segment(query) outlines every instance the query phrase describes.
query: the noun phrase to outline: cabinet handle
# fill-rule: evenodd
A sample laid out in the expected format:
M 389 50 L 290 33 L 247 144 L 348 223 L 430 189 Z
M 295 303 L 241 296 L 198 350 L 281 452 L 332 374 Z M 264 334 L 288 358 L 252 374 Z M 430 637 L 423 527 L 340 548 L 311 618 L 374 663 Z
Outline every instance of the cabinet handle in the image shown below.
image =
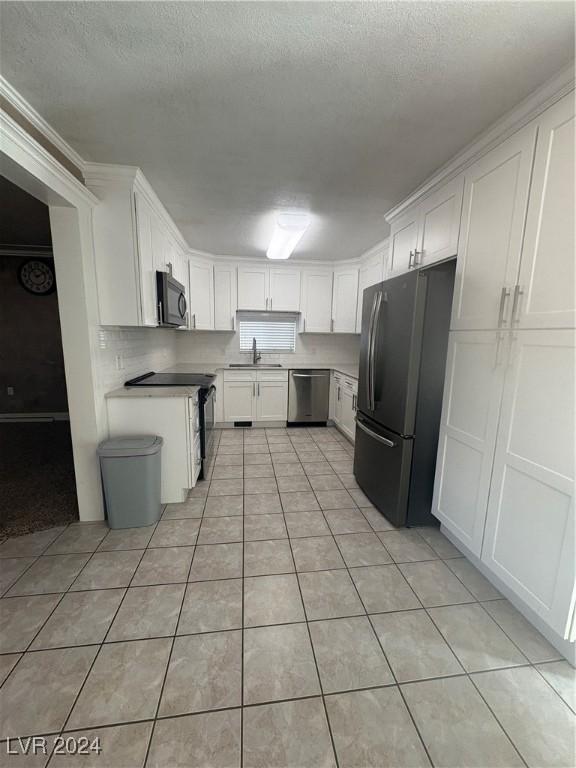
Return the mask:
M 412 268 L 412 262 L 414 255 L 413 251 L 411 250 L 410 249 L 409 260 L 408 269 Z
M 303 332 L 306 332 L 306 318 L 304 318 L 303 321 Z
M 193 328 L 196 329 L 196 315 L 194 312 L 192 316 L 193 320 Z
M 415 267 L 420 264 L 420 261 L 418 257 L 422 254 L 422 251 L 418 251 L 415 247 L 414 252 L 413 267 Z
M 273 306 L 273 300 L 274 299 L 270 298 L 270 310 L 272 310 Z
M 257 397 L 256 396 L 256 385 L 257 384 L 253 383 L 253 398 Z
M 340 401 L 340 395 L 341 391 L 340 386 L 338 386 L 337 391 L 337 400 Z
M 257 396 L 260 397 L 260 384 L 258 381 L 257 386 Z
M 268 310 L 268 298 L 266 298 L 266 310 Z
M 330 327 L 330 331 L 333 332 L 334 332 L 334 319 L 331 319 Z
M 507 299 L 510 295 L 510 290 L 507 286 L 503 286 L 501 294 L 499 310 L 498 327 L 499 329 L 504 324 L 504 320 L 505 308 Z
M 516 284 L 514 288 L 514 293 L 512 309 L 511 314 L 511 324 L 518 323 L 520 318 L 520 298 L 524 293 L 520 285 Z

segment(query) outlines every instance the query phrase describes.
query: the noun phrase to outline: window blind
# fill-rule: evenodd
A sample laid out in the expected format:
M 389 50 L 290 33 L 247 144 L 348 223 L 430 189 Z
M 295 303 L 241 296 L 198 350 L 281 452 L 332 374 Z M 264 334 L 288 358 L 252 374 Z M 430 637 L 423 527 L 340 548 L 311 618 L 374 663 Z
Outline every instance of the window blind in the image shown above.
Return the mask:
M 250 351 L 255 337 L 258 351 L 269 352 L 295 352 L 296 332 L 296 319 L 285 318 L 263 319 L 251 318 L 239 319 L 240 351 Z

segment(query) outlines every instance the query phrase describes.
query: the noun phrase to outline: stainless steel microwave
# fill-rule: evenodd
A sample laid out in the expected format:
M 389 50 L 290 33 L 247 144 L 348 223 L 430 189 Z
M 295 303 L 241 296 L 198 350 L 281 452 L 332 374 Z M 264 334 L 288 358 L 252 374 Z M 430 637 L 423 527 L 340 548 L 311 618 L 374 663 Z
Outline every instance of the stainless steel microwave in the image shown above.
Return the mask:
M 187 305 L 184 286 L 180 283 L 167 272 L 156 271 L 157 293 L 158 325 L 166 327 L 178 327 L 185 326 L 187 322 L 186 317 L 187 309 Z

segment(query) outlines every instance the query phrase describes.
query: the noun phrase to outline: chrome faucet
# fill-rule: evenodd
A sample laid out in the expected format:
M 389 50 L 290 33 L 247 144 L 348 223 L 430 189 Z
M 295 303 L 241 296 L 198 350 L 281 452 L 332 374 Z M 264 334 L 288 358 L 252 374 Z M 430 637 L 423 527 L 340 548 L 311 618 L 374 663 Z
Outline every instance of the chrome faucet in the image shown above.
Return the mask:
M 258 353 L 257 348 L 257 344 L 256 339 L 257 338 L 253 337 L 252 347 L 253 361 L 253 365 L 256 365 L 261 358 L 261 355 Z

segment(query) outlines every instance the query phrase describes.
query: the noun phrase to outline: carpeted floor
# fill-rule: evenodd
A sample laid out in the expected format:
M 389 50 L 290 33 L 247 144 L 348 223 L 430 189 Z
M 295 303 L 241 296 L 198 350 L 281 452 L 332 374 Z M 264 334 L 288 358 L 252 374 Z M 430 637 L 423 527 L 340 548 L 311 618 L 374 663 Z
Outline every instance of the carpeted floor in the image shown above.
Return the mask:
M 0 541 L 9 536 L 17 536 L 78 520 L 78 513 L 69 422 L 60 421 L 40 423 L 0 423 Z

